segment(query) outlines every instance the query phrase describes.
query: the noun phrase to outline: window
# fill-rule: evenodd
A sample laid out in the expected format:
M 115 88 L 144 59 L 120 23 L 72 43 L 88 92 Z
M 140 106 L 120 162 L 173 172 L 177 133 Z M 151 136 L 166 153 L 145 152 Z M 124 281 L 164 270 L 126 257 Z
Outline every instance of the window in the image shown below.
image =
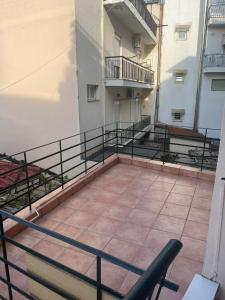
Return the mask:
M 173 122 L 181 122 L 183 121 L 183 117 L 185 113 L 185 110 L 183 109 L 172 109 L 172 114 Z
M 175 73 L 175 83 L 182 84 L 184 83 L 185 73 Z
M 97 97 L 98 85 L 89 85 L 88 83 L 87 88 L 87 97 L 88 101 L 94 101 L 98 100 Z
M 177 25 L 175 29 L 175 37 L 177 41 L 186 41 L 188 38 L 188 33 L 190 29 L 190 25 Z
M 126 93 L 127 98 L 133 98 L 133 89 L 131 88 L 127 88 Z
M 187 40 L 187 31 L 178 31 L 177 34 L 177 40 L 179 41 L 183 41 Z
M 213 79 L 212 81 L 211 90 L 214 91 L 225 91 L 225 79 Z

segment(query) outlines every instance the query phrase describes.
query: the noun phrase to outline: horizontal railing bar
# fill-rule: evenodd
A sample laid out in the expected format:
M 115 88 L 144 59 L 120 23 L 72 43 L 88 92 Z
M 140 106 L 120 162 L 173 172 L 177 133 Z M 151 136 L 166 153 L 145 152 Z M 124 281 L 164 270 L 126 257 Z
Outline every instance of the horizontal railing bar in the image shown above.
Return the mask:
M 6 285 L 10 287 L 17 292 L 25 297 L 27 298 L 25 299 L 35 300 L 37 299 L 28 294 L 12 283 L 7 281 L 6 279 L 0 276 L 0 281 L 4 283 Z M 0 299 L 2 299 L 6 300 L 8 299 L 4 298 L 0 295 L 1 298 Z
M 36 282 L 60 296 L 65 297 L 70 300 L 78 300 L 78 298 L 68 295 L 68 293 L 66 293 L 59 288 L 55 286 L 51 285 L 46 281 L 35 275 L 31 273 L 29 273 L 24 270 L 8 260 L 7 260 L 0 256 L 0 259 L 1 261 L 6 263 L 20 273 L 28 277 Z M 1 239 L 3 239 L 7 241 L 7 237 L 6 239 L 5 237 L 0 235 Z M 28 249 L 31 250 L 30 248 L 25 247 L 23 248 L 27 248 L 26 252 L 29 252 Z M 35 252 L 36 252 L 34 256 L 37 257 L 38 252 L 34 251 Z M 45 259 L 49 257 L 44 256 L 46 257 L 43 260 L 47 261 L 47 259 Z M 20 243 L 15 242 L 16 243 L 13 245 L 19 246 L 15 244 L 19 244 Z M 20 248 L 24 250 L 26 250 L 21 247 L 18 248 Z M 35 298 L 30 298 L 33 299 Z

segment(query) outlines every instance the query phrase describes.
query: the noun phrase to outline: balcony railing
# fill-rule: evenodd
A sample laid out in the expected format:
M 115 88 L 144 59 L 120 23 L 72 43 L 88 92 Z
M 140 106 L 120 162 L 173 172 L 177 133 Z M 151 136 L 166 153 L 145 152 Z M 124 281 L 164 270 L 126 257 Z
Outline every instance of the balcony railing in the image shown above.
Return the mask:
M 211 24 L 213 25 L 213 24 L 217 25 L 221 24 L 225 24 L 225 1 L 220 1 L 216 0 L 218 1 L 214 1 L 209 8 L 209 19 Z
M 146 7 L 146 5 L 144 1 L 142 0 L 129 0 L 134 6 L 150 28 L 154 34 L 155 36 L 157 33 L 157 25 L 154 20 L 150 13 Z
M 144 1 L 142 0 L 129 0 L 136 9 L 140 15 L 144 20 L 156 37 L 157 31 L 157 25 L 154 20 L 152 16 L 146 7 L 146 5 Z M 107 0 L 103 0 L 105 1 Z
M 143 66 L 125 57 L 121 56 L 114 56 L 112 57 L 106 57 L 105 59 L 106 71 L 106 79 L 120 79 L 133 81 L 142 83 L 153 84 L 154 82 L 154 72 L 149 68 Z
M 208 54 L 210 55 L 205 55 L 204 66 L 206 68 L 210 68 L 214 67 L 212 68 L 219 67 L 225 67 L 225 54 Z

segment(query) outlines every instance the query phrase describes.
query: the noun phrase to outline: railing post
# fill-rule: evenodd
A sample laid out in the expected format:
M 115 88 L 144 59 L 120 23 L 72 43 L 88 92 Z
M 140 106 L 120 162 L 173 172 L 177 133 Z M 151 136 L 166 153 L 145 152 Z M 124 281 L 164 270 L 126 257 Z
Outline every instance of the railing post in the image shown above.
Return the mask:
M 24 160 L 25 166 L 26 182 L 27 186 L 28 196 L 29 207 L 30 211 L 32 210 L 31 201 L 31 195 L 30 191 L 29 176 L 27 162 L 27 158 L 26 151 L 24 151 Z
M 165 159 L 166 145 L 167 130 L 167 126 L 165 129 L 165 130 L 163 142 L 163 166 L 165 163 Z
M 205 150 L 206 142 L 208 129 L 206 127 L 205 131 L 204 140 L 203 153 L 202 153 L 201 168 L 201 172 L 203 169 L 204 160 Z
M 116 152 L 118 155 L 119 151 L 118 137 L 118 129 L 119 131 L 118 120 L 116 123 Z
M 9 268 L 8 263 L 7 251 L 6 247 L 6 243 L 4 239 L 4 229 L 3 222 L 3 218 L 0 214 L 0 231 L 1 237 L 0 239 L 2 243 L 2 251 L 3 257 L 5 261 L 4 262 L 6 277 L 7 282 L 10 283 L 11 283 Z M 8 285 L 8 290 L 9 300 L 13 300 L 13 298 L 12 289 L 10 285 Z
M 97 279 L 97 300 L 101 300 L 102 298 L 101 283 L 101 257 L 99 256 L 97 256 L 97 277 L 96 275 Z
M 102 161 L 104 165 L 105 159 L 105 148 L 104 133 L 104 126 L 102 126 L 102 156 L 103 154 Z
M 131 154 L 133 159 L 134 151 L 134 142 L 135 128 L 135 123 L 133 123 L 132 130 L 132 153 Z
M 84 152 L 85 166 L 85 174 L 87 174 L 87 152 L 86 137 L 86 132 L 84 132 Z
M 59 140 L 59 144 L 60 156 L 60 166 L 61 174 L 61 178 L 62 190 L 64 188 L 64 184 L 63 173 L 63 165 L 62 150 L 62 142 L 63 141 Z

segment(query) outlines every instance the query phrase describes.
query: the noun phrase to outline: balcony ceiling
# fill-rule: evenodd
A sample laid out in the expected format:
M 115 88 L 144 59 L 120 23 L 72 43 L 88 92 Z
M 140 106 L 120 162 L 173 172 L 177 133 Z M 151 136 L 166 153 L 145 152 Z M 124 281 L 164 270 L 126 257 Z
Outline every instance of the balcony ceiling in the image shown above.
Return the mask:
M 132 33 L 137 34 L 141 34 L 144 43 L 147 44 L 156 44 L 157 40 L 156 36 L 154 34 L 143 18 L 140 15 L 137 11 L 135 7 L 131 4 L 129 0 L 106 0 L 105 2 L 104 0 L 104 5 L 109 15 L 113 16 L 114 17 L 122 24 L 128 28 Z
M 225 74 L 225 67 L 205 67 L 204 69 L 204 73 L 207 74 Z

